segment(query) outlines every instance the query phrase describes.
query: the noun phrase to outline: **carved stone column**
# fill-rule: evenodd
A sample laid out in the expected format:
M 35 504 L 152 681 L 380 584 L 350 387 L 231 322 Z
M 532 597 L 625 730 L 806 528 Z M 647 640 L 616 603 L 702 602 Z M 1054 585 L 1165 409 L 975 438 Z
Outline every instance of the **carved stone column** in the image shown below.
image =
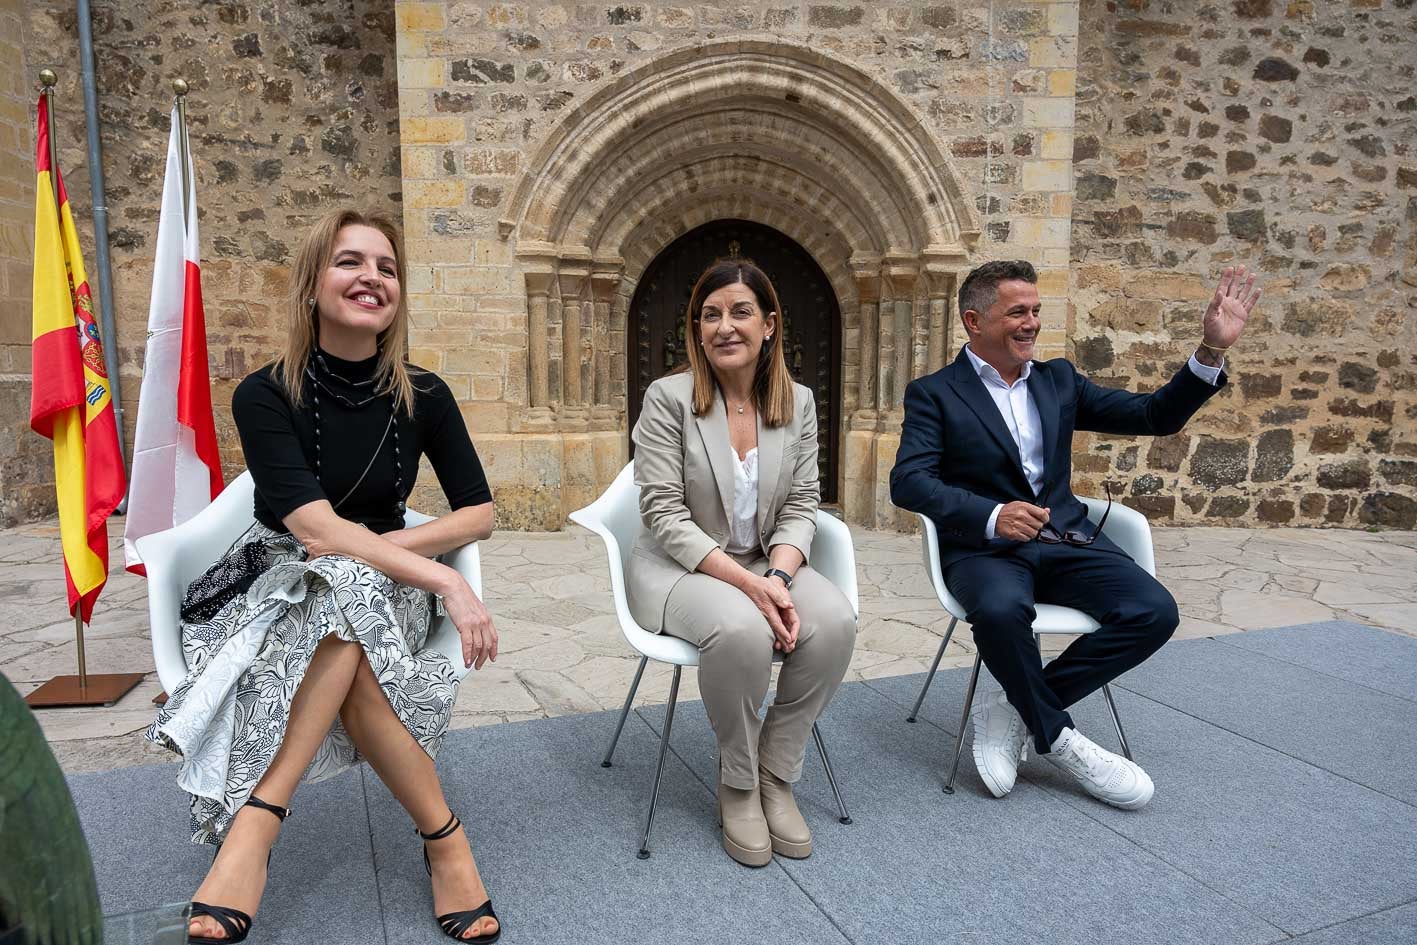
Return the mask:
M 582 307 L 587 295 L 588 267 L 572 264 L 562 264 L 558 277 L 561 296 L 562 353 L 562 403 L 569 408 L 584 404 L 581 367 L 582 353 L 581 331 L 583 320 Z
M 938 264 L 928 262 L 924 268 L 928 303 L 927 349 L 922 373 L 934 372 L 944 366 L 950 348 L 949 340 L 953 325 L 951 317 L 951 300 L 954 293 L 955 280 L 953 272 Z
M 910 261 L 889 258 L 883 273 L 883 281 L 891 302 L 889 313 L 883 297 L 881 309 L 881 355 L 882 371 L 879 398 L 881 412 L 896 410 L 901 406 L 905 386 L 911 378 L 914 330 L 913 320 L 915 287 L 920 269 Z
M 598 263 L 591 276 L 591 294 L 593 302 L 593 314 L 591 338 L 592 350 L 590 366 L 592 376 L 589 390 L 592 395 L 591 399 L 596 408 L 609 408 L 612 404 L 611 364 L 612 358 L 611 333 L 611 314 L 621 276 L 619 267 L 601 268 L 607 264 Z
M 880 295 L 879 259 L 852 259 L 859 304 L 859 362 L 857 411 L 851 425 L 853 429 L 874 428 L 879 365 L 877 360 L 878 322 Z
M 528 346 L 529 406 L 534 410 L 549 408 L 551 404 L 548 381 L 549 361 L 549 344 L 547 320 L 551 289 L 556 276 L 551 263 L 535 269 L 529 268 L 524 273 L 527 293 L 528 325 Z
M 883 413 L 891 403 L 895 374 L 896 328 L 894 314 L 894 286 L 889 276 L 889 268 L 883 268 L 880 273 L 880 299 L 878 311 L 875 407 Z

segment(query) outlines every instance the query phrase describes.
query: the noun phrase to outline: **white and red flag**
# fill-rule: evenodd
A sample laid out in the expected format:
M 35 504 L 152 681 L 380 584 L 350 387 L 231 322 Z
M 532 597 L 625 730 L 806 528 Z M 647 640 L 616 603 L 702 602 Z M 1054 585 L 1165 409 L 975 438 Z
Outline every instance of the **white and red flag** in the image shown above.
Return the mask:
M 138 538 L 179 525 L 208 505 L 224 486 L 213 417 L 201 288 L 195 178 L 189 151 L 185 176 L 182 169 L 184 129 L 174 106 L 157 237 L 144 372 L 140 393 L 124 542 L 127 569 L 141 574 L 145 571 L 134 544 Z M 182 191 L 184 175 L 187 182 L 186 213 Z

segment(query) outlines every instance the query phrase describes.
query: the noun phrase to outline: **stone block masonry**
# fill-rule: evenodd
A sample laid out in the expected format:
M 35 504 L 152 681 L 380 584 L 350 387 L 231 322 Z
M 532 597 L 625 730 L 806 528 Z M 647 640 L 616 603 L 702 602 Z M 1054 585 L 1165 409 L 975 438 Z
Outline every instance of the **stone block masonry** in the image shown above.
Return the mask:
M 1153 441 L 1097 436 L 1079 441 L 1076 462 L 1084 489 L 1100 493 L 1103 478 L 1122 481 L 1129 501 L 1161 520 L 1201 523 L 1323 524 L 1409 528 L 1417 527 L 1417 275 L 1417 101 L 1412 94 L 1417 11 L 1411 3 L 1234 2 L 1198 6 L 1137 1 L 1082 5 L 1072 249 L 1075 320 L 1070 349 L 1082 368 L 1102 382 L 1152 389 L 1183 362 L 1199 335 L 1199 317 L 1220 270 L 1239 263 L 1258 270 L 1267 290 L 1252 323 L 1229 359 L 1234 381 L 1176 437 Z
M 188 111 L 200 214 L 203 285 L 217 430 L 228 479 L 245 467 L 228 406 L 236 382 L 272 357 L 285 336 L 284 296 L 290 259 L 308 223 L 331 208 L 352 205 L 401 217 L 397 64 L 392 3 L 351 0 L 317 3 L 165 3 L 152 0 L 97 0 L 93 28 L 109 217 L 125 437 L 131 446 L 145 345 L 153 256 L 172 104 L 171 80 L 180 76 L 190 84 Z M 34 74 L 47 65 L 60 74 L 56 106 L 61 160 L 95 294 L 97 283 L 74 4 L 38 0 L 14 5 L 24 14 L 4 36 L 23 36 L 26 58 L 19 124 L 21 159 L 11 163 L 32 175 Z M 11 355 L 8 345 L 11 307 L 6 306 L 6 357 L 28 370 L 28 314 L 25 318 L 23 351 Z M 9 472 L 0 487 L 11 502 Z M 0 70 L 20 83 L 19 70 Z M 0 144 L 4 143 L 4 115 L 0 113 Z M 32 227 L 33 198 L 25 199 Z M 22 448 L 37 436 L 23 432 Z
M 294 242 L 314 215 L 349 204 L 402 213 L 410 256 L 411 358 L 441 373 L 457 395 L 496 489 L 500 527 L 553 529 L 608 482 L 627 456 L 632 299 L 656 255 L 685 231 L 720 218 L 772 225 L 805 248 L 826 274 L 840 311 L 838 495 L 851 522 L 910 527 L 887 500 L 905 382 L 952 359 L 963 339 L 952 297 L 960 275 L 987 259 L 1027 257 L 1041 268 L 1045 356 L 1067 354 L 1100 382 L 1150 390 L 1184 362 L 1218 271 L 1238 262 L 1260 269 L 1267 296 L 1230 363 L 1234 382 L 1179 435 L 1155 440 L 1080 436 L 1075 455 L 1079 491 L 1100 493 L 1103 478 L 1120 481 L 1127 501 L 1164 522 L 1417 527 L 1417 150 L 1417 105 L 1412 88 L 1417 9 L 1404 0 L 1322 4 L 1302 0 L 1065 2 L 627 3 L 467 0 L 167 4 L 149 0 L 99 0 L 95 23 L 123 390 L 132 437 L 172 78 L 190 81 L 214 395 L 228 473 L 242 465 L 226 406 L 234 383 L 273 354 L 284 330 L 280 301 Z M 0 294 L 6 299 L 0 373 L 11 406 L 0 448 L 0 516 L 43 514 L 49 461 L 21 415 L 28 379 L 29 175 L 0 171 Z M 61 153 L 86 246 L 91 246 L 73 5 L 0 0 L 0 22 L 25 41 L 0 48 L 17 77 L 49 64 L 60 72 Z M 33 101 L 27 80 L 0 88 L 0 153 L 29 168 Z M 441 505 L 435 481 L 425 474 L 412 503 L 435 512 Z
M 26 6 L 21 0 L 0 0 L 0 109 L 0 528 L 55 513 L 52 447 L 29 429 L 29 410 L 31 378 L 32 276 L 35 173 L 33 119 L 38 66 L 31 68 L 25 45 L 21 42 Z
M 1072 214 L 1073 96 L 1077 78 L 1078 5 L 1016 1 L 995 3 L 744 4 L 491 2 L 397 4 L 406 221 L 414 264 L 428 275 L 415 298 L 416 349 L 459 390 L 473 391 L 465 413 L 490 467 L 501 524 L 552 529 L 606 484 L 626 457 L 628 307 L 648 263 L 677 236 L 713 219 L 742 218 L 774 226 L 808 249 L 827 273 L 841 308 L 842 502 L 850 521 L 887 525 L 905 522 L 890 505 L 885 477 L 897 445 L 904 385 L 912 377 L 941 366 L 960 343 L 951 296 L 963 271 L 989 258 L 1028 256 L 1042 268 L 1046 300 L 1059 319 L 1042 337 L 1045 352 L 1064 352 Z

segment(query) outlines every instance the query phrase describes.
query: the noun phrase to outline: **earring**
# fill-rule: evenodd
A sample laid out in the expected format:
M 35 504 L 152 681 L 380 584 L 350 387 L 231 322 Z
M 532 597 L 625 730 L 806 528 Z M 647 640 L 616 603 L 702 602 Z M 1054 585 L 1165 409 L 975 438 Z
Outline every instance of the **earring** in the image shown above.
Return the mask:
M 312 308 L 314 308 L 316 304 L 316 300 L 313 296 L 307 299 L 307 305 Z

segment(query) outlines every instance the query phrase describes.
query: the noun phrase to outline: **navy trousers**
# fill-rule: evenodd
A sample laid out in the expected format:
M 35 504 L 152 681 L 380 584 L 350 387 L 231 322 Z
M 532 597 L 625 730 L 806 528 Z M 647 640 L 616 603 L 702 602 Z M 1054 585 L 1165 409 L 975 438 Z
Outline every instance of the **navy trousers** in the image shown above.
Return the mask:
M 1066 708 L 1147 659 L 1172 636 L 1180 619 L 1172 594 L 1127 556 L 1093 548 L 1031 541 L 1001 553 L 980 554 L 950 564 L 944 577 L 951 594 L 965 607 L 979 654 L 1033 734 L 1036 751 L 1046 754 L 1064 727 L 1074 727 Z M 1097 631 L 1078 637 L 1061 655 L 1044 667 L 1031 630 L 1036 615 L 1035 603 L 1064 605 L 1085 612 L 1101 625 Z

